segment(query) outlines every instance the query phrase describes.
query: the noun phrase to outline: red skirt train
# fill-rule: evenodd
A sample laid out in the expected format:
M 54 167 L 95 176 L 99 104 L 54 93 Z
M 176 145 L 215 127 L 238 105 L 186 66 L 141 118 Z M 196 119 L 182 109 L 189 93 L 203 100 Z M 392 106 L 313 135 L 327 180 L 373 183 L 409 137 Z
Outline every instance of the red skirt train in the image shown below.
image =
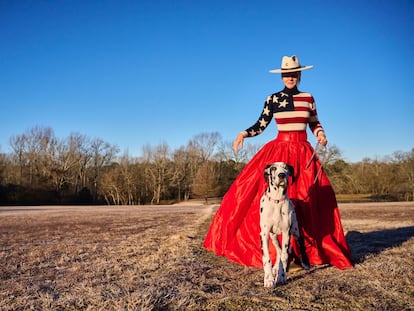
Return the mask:
M 289 183 L 288 195 L 294 204 L 300 229 L 303 236 L 307 255 L 311 265 L 330 264 L 341 269 L 352 267 L 350 249 L 345 239 L 335 196 L 333 189 L 318 159 L 311 144 L 307 141 L 306 132 L 279 132 L 278 137 L 263 146 L 244 168 L 235 180 L 223 198 L 222 202 L 212 221 L 204 242 L 205 248 L 236 263 L 247 266 L 262 267 L 262 255 L 260 238 L 259 211 L 260 199 L 267 186 L 264 179 L 264 169 L 266 165 L 275 162 L 286 162 L 294 167 L 295 175 L 295 183 Z M 292 238 L 292 246 L 295 256 L 300 257 L 299 247 Z M 276 251 L 271 244 L 271 256 L 274 263 L 276 256 Z

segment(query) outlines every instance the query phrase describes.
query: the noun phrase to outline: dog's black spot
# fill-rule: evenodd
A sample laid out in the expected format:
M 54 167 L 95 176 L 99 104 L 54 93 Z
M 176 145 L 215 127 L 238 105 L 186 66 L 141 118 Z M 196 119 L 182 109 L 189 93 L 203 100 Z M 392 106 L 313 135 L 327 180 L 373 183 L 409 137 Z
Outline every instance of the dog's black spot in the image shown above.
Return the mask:
M 260 213 L 264 212 L 263 211 L 263 207 L 260 208 Z

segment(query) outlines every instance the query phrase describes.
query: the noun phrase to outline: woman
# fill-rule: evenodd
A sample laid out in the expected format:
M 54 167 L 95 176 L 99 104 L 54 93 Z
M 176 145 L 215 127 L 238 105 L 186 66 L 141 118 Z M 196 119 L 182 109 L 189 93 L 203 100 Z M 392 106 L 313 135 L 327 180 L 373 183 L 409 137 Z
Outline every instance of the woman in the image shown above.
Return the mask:
M 342 269 L 352 267 L 350 257 L 350 249 L 345 239 L 335 196 L 333 189 L 311 145 L 307 140 L 306 130 L 308 126 L 320 145 L 326 146 L 327 142 L 325 132 L 319 121 L 313 97 L 310 93 L 300 92 L 297 87 L 303 70 L 310 69 L 314 66 L 301 66 L 296 55 L 289 57 L 283 57 L 281 69 L 271 70 L 272 73 L 281 73 L 284 89 L 267 97 L 263 110 L 257 122 L 237 136 L 233 145 L 235 153 L 242 147 L 245 138 L 261 134 L 274 117 L 277 124 L 278 132 L 277 138 L 264 145 L 243 169 L 224 196 L 220 207 L 213 219 L 203 245 L 218 255 L 225 256 L 232 261 L 246 266 L 262 267 L 262 256 L 260 240 L 259 209 L 260 199 L 267 186 L 263 177 L 264 168 L 268 164 L 275 162 L 286 162 L 294 167 L 296 181 L 288 187 L 288 195 L 295 205 L 297 217 L 309 260 L 311 265 L 330 264 Z M 292 241 L 295 258 L 300 256 L 299 247 Z M 273 246 L 270 253 L 275 261 L 275 251 Z

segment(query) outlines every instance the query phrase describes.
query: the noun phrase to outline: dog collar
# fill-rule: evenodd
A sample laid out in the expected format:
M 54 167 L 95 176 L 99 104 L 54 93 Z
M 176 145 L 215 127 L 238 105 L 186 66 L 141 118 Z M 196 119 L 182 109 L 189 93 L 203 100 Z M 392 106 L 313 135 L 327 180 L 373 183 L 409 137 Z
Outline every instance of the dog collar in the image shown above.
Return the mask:
M 287 196 L 284 196 L 280 199 L 273 199 L 266 191 L 266 197 L 271 201 L 275 203 L 280 203 L 284 201 L 285 201 L 286 197 Z

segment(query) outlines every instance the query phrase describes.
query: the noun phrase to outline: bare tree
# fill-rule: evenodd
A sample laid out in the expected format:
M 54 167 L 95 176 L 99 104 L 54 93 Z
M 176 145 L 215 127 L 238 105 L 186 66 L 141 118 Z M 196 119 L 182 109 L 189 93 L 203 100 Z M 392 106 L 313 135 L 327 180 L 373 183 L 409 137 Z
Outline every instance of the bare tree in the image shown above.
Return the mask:
M 18 168 L 18 175 L 15 180 L 16 184 L 20 185 L 24 185 L 25 182 L 24 173 L 27 161 L 26 158 L 26 149 L 25 145 L 26 145 L 25 141 L 26 141 L 25 135 L 18 135 L 16 136 L 12 136 L 10 139 L 10 145 L 13 151 L 14 151 L 13 158 Z
M 6 172 L 8 168 L 10 165 L 7 160 L 7 155 L 3 153 L 0 153 L 0 185 L 5 183 L 7 174 Z
M 133 169 L 132 169 L 134 165 L 129 155 L 125 154 L 119 158 L 117 162 L 112 164 L 103 174 L 101 180 L 101 190 L 107 204 L 126 205 L 131 205 L 136 204 L 136 179 L 134 178 Z
M 116 146 L 103 141 L 102 139 L 97 138 L 92 141 L 90 145 L 92 158 L 91 159 L 91 181 L 92 195 L 95 202 L 99 193 L 100 179 L 103 167 L 111 164 L 111 161 L 115 156 L 120 149 Z
M 339 148 L 335 145 L 329 145 L 326 147 L 322 147 L 316 148 L 316 151 L 320 160 L 322 161 L 324 165 L 328 165 L 342 159 L 341 156 L 341 152 Z
M 188 151 L 183 147 L 181 147 L 173 153 L 172 158 L 173 164 L 171 180 L 173 186 L 175 186 L 177 193 L 177 200 L 180 202 L 182 199 L 187 200 L 189 199 L 191 184 L 192 184 L 191 173 L 190 175 L 191 169 L 190 167 L 191 163 L 191 157 Z
M 143 151 L 144 157 L 146 164 L 146 168 L 145 172 L 148 177 L 153 193 L 151 204 L 160 204 L 161 196 L 166 193 L 167 186 L 167 182 L 169 182 L 169 177 L 168 165 L 170 160 L 169 149 L 168 144 L 163 143 L 153 148 L 148 145 L 144 146 Z
M 397 167 L 397 174 L 401 180 L 400 183 L 397 184 L 398 190 L 403 196 L 405 200 L 414 200 L 414 148 L 409 152 L 403 152 L 399 151 L 394 153 L 394 156 Z
M 221 135 L 217 132 L 213 132 L 211 133 L 201 133 L 194 136 L 192 140 L 190 140 L 189 145 L 194 151 L 198 152 L 198 155 L 202 163 L 203 162 L 211 159 L 218 144 L 221 140 Z
M 91 144 L 91 140 L 84 135 L 77 133 L 71 133 L 66 142 L 69 146 L 68 148 L 72 156 L 74 162 L 76 162 L 71 170 L 71 180 L 73 189 L 73 193 L 76 194 L 81 190 L 89 187 L 88 180 L 88 168 L 92 165 L 93 151 Z
M 37 126 L 30 129 L 25 133 L 21 135 L 11 137 L 10 144 L 15 154 L 15 157 L 20 168 L 20 183 L 31 188 L 43 186 L 47 185 L 48 177 L 50 173 L 48 168 L 52 157 L 53 151 L 57 141 L 54 135 L 53 130 L 49 127 L 43 127 Z
M 106 171 L 102 174 L 101 179 L 100 193 L 104 198 L 105 202 L 109 205 L 117 205 L 122 204 L 121 195 L 121 190 L 119 189 L 118 176 L 119 178 L 118 169 L 119 163 L 114 163 L 109 170 Z
M 193 183 L 193 187 L 192 187 L 194 194 L 203 197 L 207 203 L 208 197 L 214 197 L 218 196 L 220 192 L 220 188 L 216 171 L 215 163 L 210 161 L 206 161 L 200 166 Z
M 215 155 L 215 159 L 220 162 L 223 161 L 233 161 L 236 163 L 241 163 L 245 164 L 258 152 L 262 145 L 257 144 L 253 144 L 245 140 L 243 148 L 239 149 L 238 153 L 236 154 L 233 149 L 233 142 L 227 141 L 221 142 Z

